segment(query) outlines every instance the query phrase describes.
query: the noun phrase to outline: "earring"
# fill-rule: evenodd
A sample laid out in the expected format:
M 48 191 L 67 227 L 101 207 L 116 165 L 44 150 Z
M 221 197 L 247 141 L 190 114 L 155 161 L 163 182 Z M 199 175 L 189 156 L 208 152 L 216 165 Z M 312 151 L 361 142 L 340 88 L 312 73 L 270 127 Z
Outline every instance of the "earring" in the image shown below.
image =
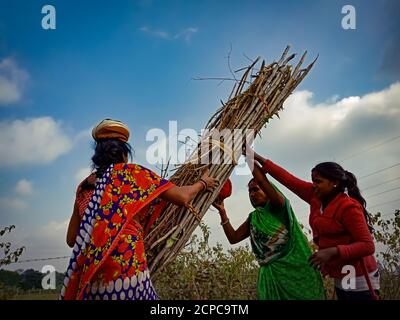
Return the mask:
M 335 189 L 337 186 L 338 185 L 334 185 Z

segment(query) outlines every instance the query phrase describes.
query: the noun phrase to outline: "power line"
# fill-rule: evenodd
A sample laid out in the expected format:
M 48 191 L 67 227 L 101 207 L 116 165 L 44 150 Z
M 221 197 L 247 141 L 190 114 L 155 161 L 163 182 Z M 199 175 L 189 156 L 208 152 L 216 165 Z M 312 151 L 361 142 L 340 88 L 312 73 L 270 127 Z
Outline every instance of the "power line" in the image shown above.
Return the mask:
M 350 159 L 359 155 L 363 153 L 367 152 L 385 144 L 392 142 L 400 138 L 400 136 L 396 136 L 396 137 L 391 138 L 375 145 L 373 145 L 359 152 L 353 154 L 340 160 L 340 161 L 344 161 Z
M 400 200 L 400 198 L 396 199 L 391 201 L 380 203 L 370 207 L 367 207 L 370 209 L 378 206 L 387 204 L 392 203 L 399 202 Z
M 372 186 L 366 187 L 368 188 L 363 188 L 362 191 L 363 191 L 375 188 L 376 187 L 386 184 L 390 182 L 395 181 L 400 179 L 400 177 L 399 177 L 389 180 L 383 182 Z
M 371 173 L 358 178 L 358 180 L 360 180 L 364 178 L 368 177 L 381 172 L 388 170 L 392 168 L 400 165 L 400 163 L 397 163 L 393 165 L 382 169 L 376 171 Z
M 394 188 L 387 190 L 383 192 L 377 193 L 369 196 L 367 195 L 366 197 L 370 198 L 380 195 L 384 194 L 388 192 L 400 189 L 400 187 L 395 187 L 397 188 Z
M 21 263 L 32 262 L 41 261 L 54 260 L 70 258 L 70 256 L 61 256 L 59 257 L 42 258 L 37 259 L 21 260 L 20 260 L 16 262 L 12 262 L 11 264 L 17 263 Z

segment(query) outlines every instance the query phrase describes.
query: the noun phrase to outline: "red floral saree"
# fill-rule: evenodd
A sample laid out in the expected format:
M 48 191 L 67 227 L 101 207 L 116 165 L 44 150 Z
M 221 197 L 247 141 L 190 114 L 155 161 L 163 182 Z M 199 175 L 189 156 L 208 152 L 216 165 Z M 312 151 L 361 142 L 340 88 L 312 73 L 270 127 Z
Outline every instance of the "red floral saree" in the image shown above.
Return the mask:
M 96 180 L 96 187 L 86 209 L 80 225 L 62 289 L 59 299 L 102 300 L 147 299 L 151 300 L 158 299 L 150 278 L 143 243 L 144 236 L 161 213 L 167 203 L 156 197 L 174 185 L 150 170 L 135 164 L 116 164 L 109 167 L 102 178 Z

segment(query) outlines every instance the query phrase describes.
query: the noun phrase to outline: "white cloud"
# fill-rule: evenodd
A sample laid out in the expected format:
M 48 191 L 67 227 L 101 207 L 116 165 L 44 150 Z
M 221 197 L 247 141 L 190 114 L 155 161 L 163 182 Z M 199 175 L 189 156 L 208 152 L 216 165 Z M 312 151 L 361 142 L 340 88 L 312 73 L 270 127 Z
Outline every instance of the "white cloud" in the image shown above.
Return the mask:
M 25 179 L 21 179 L 23 180 L 18 181 L 16 186 L 15 189 L 16 193 L 20 195 L 30 195 L 33 193 L 32 182 Z
M 274 118 L 261 133 L 261 139 L 257 138 L 255 142 L 255 149 L 263 156 L 270 159 L 300 178 L 309 181 L 311 169 L 318 163 L 324 161 L 336 161 L 359 178 L 359 185 L 361 189 L 400 177 L 400 167 L 398 166 L 365 178 L 360 177 L 388 167 L 399 162 L 400 148 L 400 139 L 389 140 L 400 135 L 400 83 L 395 83 L 386 89 L 360 96 L 329 99 L 325 102 L 317 104 L 312 102 L 312 91 L 297 91 L 287 99 L 284 110 L 280 112 L 280 119 Z M 234 187 L 234 192 L 225 205 L 233 226 L 237 228 L 243 223 L 252 209 L 247 194 L 246 184 L 250 177 L 232 175 L 231 179 Z M 400 206 L 400 201 L 388 203 L 392 200 L 398 199 L 398 190 L 388 191 L 399 186 L 400 180 L 395 180 L 388 184 L 384 184 L 376 188 L 367 190 L 363 194 L 372 212 L 380 211 L 388 215 Z M 276 184 L 289 199 L 300 222 L 308 228 L 308 218 L 309 206 L 286 188 L 277 183 Z M 214 212 L 208 212 L 205 217 L 205 221 L 211 228 L 210 240 L 222 242 L 224 246 L 230 247 L 223 232 L 218 215 Z M 380 145 L 384 140 L 389 142 Z M 382 191 L 382 195 L 374 196 Z M 381 146 L 371 149 L 375 145 Z
M 84 180 L 85 178 L 89 176 L 92 171 L 91 168 L 87 167 L 83 167 L 85 168 L 80 168 L 76 174 L 74 176 L 75 179 L 78 183 Z
M 363 179 L 363 176 L 391 166 L 398 163 L 400 151 L 400 138 L 381 145 L 382 141 L 387 141 L 391 138 L 400 136 L 400 83 L 394 83 L 386 89 L 361 96 L 346 97 L 334 102 L 330 101 L 323 103 L 315 104 L 311 101 L 312 93 L 308 91 L 299 91 L 293 94 L 285 103 L 285 108 L 280 114 L 280 120 L 274 119 L 262 133 L 262 140 L 256 141 L 256 150 L 275 161 L 302 178 L 309 180 L 311 168 L 320 161 L 337 161 L 346 169 L 353 172 L 358 178 L 361 189 L 365 187 L 385 181 L 400 175 L 400 170 L 398 166 Z M 389 192 L 382 194 L 381 198 L 373 197 L 369 201 L 368 196 L 373 192 L 366 192 L 365 196 L 369 206 L 382 202 L 393 200 L 394 194 Z M 382 207 L 373 210 L 393 210 L 388 206 Z M 382 193 L 388 189 L 389 185 L 382 185 Z M 370 147 L 381 144 L 376 149 Z
M 92 128 L 88 128 L 79 132 L 74 138 L 74 144 L 77 143 L 79 143 L 81 141 L 91 141 L 92 139 Z
M 26 164 L 43 164 L 51 162 L 61 155 L 69 151 L 72 147 L 72 141 L 63 131 L 61 123 L 56 121 L 50 117 L 43 117 L 39 118 L 33 118 L 24 120 L 4 121 L 0 121 L 0 167 L 8 167 Z
M 187 28 L 181 31 L 174 36 L 175 39 L 183 38 L 186 42 L 188 42 L 190 41 L 192 36 L 198 32 L 198 28 L 189 27 L 191 28 Z
M 60 222 L 52 220 L 40 227 L 24 227 L 18 226 L 6 239 L 12 243 L 12 248 L 15 248 L 25 246 L 25 250 L 20 260 L 26 260 L 59 257 L 69 257 L 72 251 L 66 244 L 66 236 L 69 220 L 69 219 Z M 7 266 L 7 269 L 11 270 L 32 268 L 36 270 L 41 270 L 44 265 L 52 265 L 60 272 L 65 272 L 68 262 L 68 258 L 38 261 L 24 262 Z
M 170 37 L 169 33 L 165 31 L 159 30 L 154 30 L 149 28 L 145 26 L 144 26 L 139 29 L 139 30 L 146 34 L 147 34 L 154 37 L 165 39 L 169 39 Z
M 0 207 L 2 207 L 2 212 L 7 213 L 5 214 L 10 214 L 8 211 L 12 211 L 11 212 L 11 216 L 14 211 L 23 211 L 27 209 L 28 208 L 28 204 L 23 200 L 19 198 L 15 197 L 4 197 L 0 198 Z
M 24 69 L 19 68 L 17 64 L 13 58 L 4 58 L 0 63 L 0 105 L 6 105 L 18 102 L 22 97 L 23 89 L 26 82 L 29 77 L 28 73 Z
M 174 40 L 185 39 L 183 40 L 189 43 L 192 37 L 192 36 L 198 32 L 198 28 L 193 27 L 189 27 L 182 30 L 175 34 L 171 34 L 170 32 L 162 30 L 155 30 L 150 28 L 146 26 L 142 26 L 144 27 L 139 28 L 140 31 L 150 36 L 167 40 L 176 39 Z
M 373 144 L 400 134 L 400 83 L 396 83 L 381 91 L 367 94 L 361 97 L 356 96 L 344 98 L 334 103 L 313 104 L 311 101 L 312 93 L 308 91 L 299 91 L 295 93 L 286 101 L 284 110 L 280 112 L 280 120 L 274 118 L 263 132 L 261 141 L 256 141 L 271 157 L 275 156 L 303 165 L 307 164 L 309 167 L 319 161 L 328 160 L 334 160 L 338 161 L 357 151 L 367 148 Z M 377 167 L 386 163 L 376 163 Z M 385 156 L 391 154 L 389 149 Z M 370 169 L 366 168 L 366 172 Z
M 50 221 L 47 225 L 43 226 L 40 230 L 40 234 L 44 236 L 44 237 L 48 237 L 59 236 L 60 232 L 66 232 L 68 226 L 69 220 L 67 220 L 60 222 L 54 221 Z
M 33 191 L 32 182 L 25 179 L 20 179 L 17 183 L 14 189 L 16 195 L 12 196 L 4 196 L 0 198 L 0 205 L 2 213 L 12 216 L 15 211 L 22 212 L 28 209 L 28 204 L 25 200 L 24 197 L 32 195 Z

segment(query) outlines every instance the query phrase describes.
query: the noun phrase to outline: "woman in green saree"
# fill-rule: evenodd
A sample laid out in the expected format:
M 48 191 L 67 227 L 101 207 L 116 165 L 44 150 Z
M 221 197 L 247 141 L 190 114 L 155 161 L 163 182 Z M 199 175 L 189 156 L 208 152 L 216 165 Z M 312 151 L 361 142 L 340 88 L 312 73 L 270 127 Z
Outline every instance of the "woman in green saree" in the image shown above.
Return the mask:
M 230 223 L 223 202 L 213 204 L 219 211 L 223 228 L 229 242 L 234 244 L 250 237 L 253 252 L 260 266 L 257 283 L 257 290 L 258 298 L 264 300 L 300 300 L 325 299 L 325 293 L 321 277 L 318 271 L 309 266 L 308 260 L 312 253 L 307 240 L 296 218 L 289 202 L 275 186 L 271 184 L 263 172 L 259 164 L 255 163 L 250 164 L 248 158 L 247 159 L 250 168 L 254 167 L 253 172 L 253 177 L 248 184 L 249 198 L 255 210 L 249 214 L 248 218 L 236 231 Z

